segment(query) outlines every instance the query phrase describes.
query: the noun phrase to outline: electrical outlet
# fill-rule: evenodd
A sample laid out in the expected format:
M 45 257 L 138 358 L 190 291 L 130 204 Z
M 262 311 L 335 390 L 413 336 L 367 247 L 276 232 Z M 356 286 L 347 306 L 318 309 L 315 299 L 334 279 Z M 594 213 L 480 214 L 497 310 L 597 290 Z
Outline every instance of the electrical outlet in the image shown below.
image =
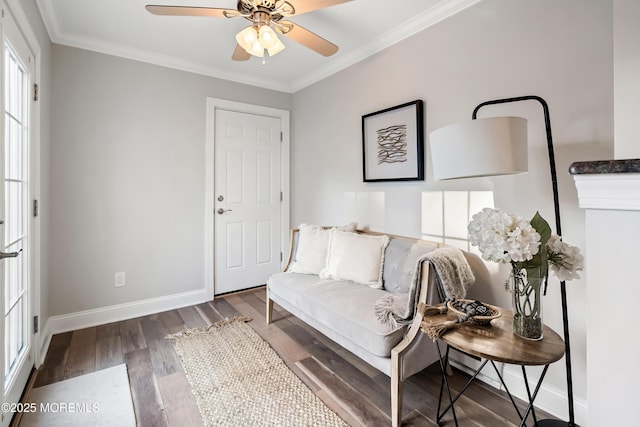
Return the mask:
M 119 272 L 115 273 L 115 287 L 124 287 L 125 285 L 125 272 Z

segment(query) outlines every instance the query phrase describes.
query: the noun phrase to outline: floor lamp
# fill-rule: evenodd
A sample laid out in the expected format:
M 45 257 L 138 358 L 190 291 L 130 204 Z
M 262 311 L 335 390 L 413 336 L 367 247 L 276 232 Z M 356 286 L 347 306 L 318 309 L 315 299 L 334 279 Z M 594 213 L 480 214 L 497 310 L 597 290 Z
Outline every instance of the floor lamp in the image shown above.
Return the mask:
M 543 106 L 555 214 L 556 234 L 562 237 L 558 195 L 557 178 L 548 104 L 540 97 L 531 95 L 487 101 L 480 104 L 473 110 L 472 121 L 458 123 L 433 131 L 430 135 L 430 141 L 434 179 L 438 180 L 473 177 L 504 175 L 527 172 L 527 138 L 526 119 L 518 117 L 497 117 L 477 119 L 477 111 L 483 106 L 532 100 L 539 102 Z M 547 427 L 566 426 L 575 427 L 574 417 L 573 394 L 569 329 L 565 281 L 560 282 L 563 322 L 569 417 L 569 422 L 554 420 L 540 420 L 537 425 Z

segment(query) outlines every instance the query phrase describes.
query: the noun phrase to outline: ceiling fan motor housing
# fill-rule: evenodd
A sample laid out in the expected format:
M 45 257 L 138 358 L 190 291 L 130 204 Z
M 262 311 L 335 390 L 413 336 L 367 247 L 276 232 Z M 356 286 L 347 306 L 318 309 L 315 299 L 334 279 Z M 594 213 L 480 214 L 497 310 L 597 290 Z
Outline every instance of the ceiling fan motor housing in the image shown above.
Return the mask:
M 272 0 L 239 0 L 237 4 L 237 8 L 241 15 L 247 19 L 255 23 L 272 21 L 277 22 L 281 20 L 286 16 L 290 16 L 295 14 L 295 8 L 289 2 L 280 0 L 276 1 Z M 257 14 L 267 14 L 270 19 L 259 21 L 256 17 Z

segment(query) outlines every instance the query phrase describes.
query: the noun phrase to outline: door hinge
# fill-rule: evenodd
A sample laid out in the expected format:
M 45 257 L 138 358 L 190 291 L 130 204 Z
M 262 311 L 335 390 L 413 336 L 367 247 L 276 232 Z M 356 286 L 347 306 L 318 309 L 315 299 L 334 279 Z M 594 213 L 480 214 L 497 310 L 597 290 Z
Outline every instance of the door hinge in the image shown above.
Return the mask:
M 35 199 L 33 201 L 33 215 L 34 217 L 38 217 L 39 211 L 38 201 L 39 200 Z
M 34 316 L 33 323 L 34 334 L 39 332 L 39 316 Z
M 283 133 L 281 130 L 280 135 L 280 142 L 283 142 Z
M 38 101 L 39 99 L 39 88 L 38 84 L 34 84 L 34 101 Z
M 282 263 L 283 259 L 283 252 L 280 252 L 280 260 Z
M 280 200 L 282 203 L 283 199 L 283 193 L 281 190 L 280 195 Z

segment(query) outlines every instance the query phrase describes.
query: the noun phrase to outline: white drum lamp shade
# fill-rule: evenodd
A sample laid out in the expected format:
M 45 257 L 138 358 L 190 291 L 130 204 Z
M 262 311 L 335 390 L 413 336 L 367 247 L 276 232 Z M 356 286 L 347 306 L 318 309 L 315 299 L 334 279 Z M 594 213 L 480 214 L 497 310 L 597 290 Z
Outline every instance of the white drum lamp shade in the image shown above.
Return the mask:
M 527 128 L 527 120 L 520 117 L 492 117 L 472 120 L 453 124 L 436 130 L 430 133 L 430 143 L 434 180 L 440 180 L 524 173 L 528 171 Z

